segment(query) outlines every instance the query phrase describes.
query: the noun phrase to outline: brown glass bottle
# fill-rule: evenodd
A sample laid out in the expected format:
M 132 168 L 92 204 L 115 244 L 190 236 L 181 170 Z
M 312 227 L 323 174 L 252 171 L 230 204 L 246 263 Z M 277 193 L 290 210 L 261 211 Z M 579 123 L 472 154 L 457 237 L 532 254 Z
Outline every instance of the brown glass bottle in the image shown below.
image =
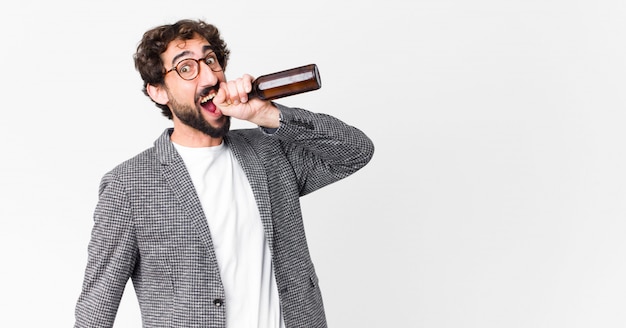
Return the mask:
M 257 97 L 264 100 L 271 100 L 293 95 L 314 90 L 321 88 L 321 80 L 318 69 L 316 64 L 312 64 L 278 72 L 260 76 L 252 82 L 252 90 L 248 95 L 252 97 Z

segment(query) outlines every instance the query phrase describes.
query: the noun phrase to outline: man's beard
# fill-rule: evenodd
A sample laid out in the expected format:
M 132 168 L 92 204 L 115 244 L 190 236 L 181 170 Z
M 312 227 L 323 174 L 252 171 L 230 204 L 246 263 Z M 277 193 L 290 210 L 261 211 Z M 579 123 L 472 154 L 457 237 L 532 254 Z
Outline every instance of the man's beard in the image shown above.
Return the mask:
M 170 96 L 170 103 L 172 112 L 179 118 L 182 123 L 214 138 L 220 138 L 226 135 L 230 128 L 230 116 L 222 116 L 221 119 L 223 123 L 220 127 L 212 127 L 204 118 L 200 110 L 195 107 L 184 105 L 179 103 Z

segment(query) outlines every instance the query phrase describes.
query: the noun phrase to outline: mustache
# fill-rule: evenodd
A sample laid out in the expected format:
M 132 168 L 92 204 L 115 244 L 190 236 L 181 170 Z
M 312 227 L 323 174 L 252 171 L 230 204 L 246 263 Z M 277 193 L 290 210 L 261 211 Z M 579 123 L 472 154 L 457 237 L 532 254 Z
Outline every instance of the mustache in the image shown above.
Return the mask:
M 196 97 L 195 101 L 197 102 L 202 98 L 206 96 L 211 93 L 211 91 L 215 90 L 216 94 L 219 89 L 219 84 L 211 87 L 208 87 L 204 89 L 196 95 Z

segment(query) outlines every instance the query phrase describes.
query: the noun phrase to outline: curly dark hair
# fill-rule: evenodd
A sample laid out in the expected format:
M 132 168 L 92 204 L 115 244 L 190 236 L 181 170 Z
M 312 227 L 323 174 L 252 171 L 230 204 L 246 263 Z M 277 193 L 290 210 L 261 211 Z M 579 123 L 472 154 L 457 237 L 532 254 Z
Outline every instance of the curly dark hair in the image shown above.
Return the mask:
M 221 38 L 219 30 L 213 25 L 200 20 L 195 21 L 185 19 L 172 24 L 159 26 L 145 32 L 134 56 L 135 67 L 140 74 L 143 81 L 143 93 L 148 97 L 147 88 L 147 84 L 158 86 L 164 83 L 165 68 L 160 56 L 167 48 L 170 43 L 175 40 L 189 40 L 198 35 L 204 38 L 208 41 L 217 57 L 219 63 L 223 70 L 225 70 L 229 58 L 230 52 L 224 40 Z M 163 115 L 172 120 L 172 113 L 167 105 L 159 104 L 155 102 L 156 106 L 160 108 Z

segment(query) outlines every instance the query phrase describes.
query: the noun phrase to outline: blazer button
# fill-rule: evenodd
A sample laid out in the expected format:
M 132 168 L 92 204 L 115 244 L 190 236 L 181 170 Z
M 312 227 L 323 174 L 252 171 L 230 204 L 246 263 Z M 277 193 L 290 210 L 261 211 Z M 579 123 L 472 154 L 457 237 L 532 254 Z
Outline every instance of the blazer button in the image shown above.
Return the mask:
M 220 307 L 224 304 L 224 300 L 222 299 L 215 299 L 213 302 L 215 306 Z

